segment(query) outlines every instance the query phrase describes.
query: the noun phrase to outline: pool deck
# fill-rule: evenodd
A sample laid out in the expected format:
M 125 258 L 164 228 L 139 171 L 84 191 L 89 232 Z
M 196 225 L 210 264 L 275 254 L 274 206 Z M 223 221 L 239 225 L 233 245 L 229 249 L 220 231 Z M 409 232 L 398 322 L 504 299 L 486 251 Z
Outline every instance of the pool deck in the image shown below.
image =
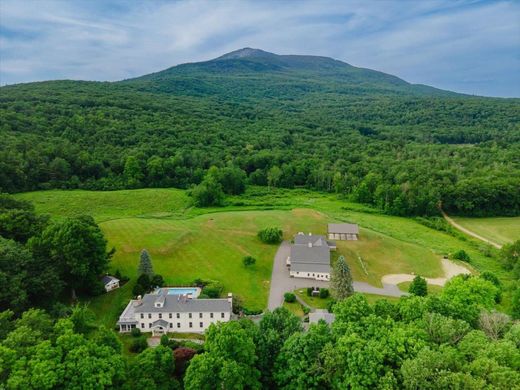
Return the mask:
M 168 291 L 168 295 L 184 295 L 189 294 L 192 298 L 196 298 L 200 295 L 201 291 L 202 290 L 198 287 L 176 287 L 166 286 L 168 287 L 163 287 L 159 288 L 153 292 L 156 294 L 160 293 L 162 291 L 166 290 Z

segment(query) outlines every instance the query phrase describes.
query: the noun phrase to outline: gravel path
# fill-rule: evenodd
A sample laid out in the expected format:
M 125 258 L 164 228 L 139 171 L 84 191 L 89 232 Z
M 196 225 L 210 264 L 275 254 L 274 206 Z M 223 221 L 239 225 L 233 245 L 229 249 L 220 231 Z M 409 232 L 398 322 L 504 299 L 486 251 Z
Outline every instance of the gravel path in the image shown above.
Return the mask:
M 440 278 L 425 278 L 428 283 L 433 285 L 444 286 L 447 281 L 453 277 L 460 274 L 470 274 L 471 272 L 465 267 L 457 264 L 447 259 L 443 258 L 441 261 L 445 276 Z M 385 284 L 396 285 L 400 283 L 412 281 L 416 275 L 408 274 L 388 274 L 381 278 L 382 283 Z
M 493 246 L 498 249 L 502 249 L 502 246 L 496 243 L 477 234 L 466 228 L 465 228 L 456 222 L 451 218 L 441 209 L 442 210 L 440 210 L 443 216 L 448 223 L 457 229 L 471 236 L 487 243 Z

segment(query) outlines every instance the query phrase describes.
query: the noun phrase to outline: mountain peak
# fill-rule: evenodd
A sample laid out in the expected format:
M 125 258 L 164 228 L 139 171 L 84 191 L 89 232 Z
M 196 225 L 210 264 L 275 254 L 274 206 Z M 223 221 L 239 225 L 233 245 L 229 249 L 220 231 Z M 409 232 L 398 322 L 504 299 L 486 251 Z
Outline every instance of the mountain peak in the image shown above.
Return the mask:
M 276 54 L 275 54 L 258 49 L 248 47 L 240 49 L 227 53 L 215 59 L 217 60 L 221 60 L 236 59 L 247 58 L 270 57 L 276 57 Z

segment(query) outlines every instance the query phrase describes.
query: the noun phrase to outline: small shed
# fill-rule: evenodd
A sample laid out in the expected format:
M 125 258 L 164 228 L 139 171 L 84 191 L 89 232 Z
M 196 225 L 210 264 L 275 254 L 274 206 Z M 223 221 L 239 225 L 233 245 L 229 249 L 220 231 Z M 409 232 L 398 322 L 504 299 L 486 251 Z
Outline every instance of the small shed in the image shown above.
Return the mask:
M 106 292 L 116 289 L 120 287 L 119 282 L 120 284 L 120 280 L 110 275 L 106 275 L 102 278 L 102 282 L 104 286 Z
M 359 240 L 359 228 L 357 224 L 343 223 L 332 223 L 328 225 L 328 239 L 333 240 Z

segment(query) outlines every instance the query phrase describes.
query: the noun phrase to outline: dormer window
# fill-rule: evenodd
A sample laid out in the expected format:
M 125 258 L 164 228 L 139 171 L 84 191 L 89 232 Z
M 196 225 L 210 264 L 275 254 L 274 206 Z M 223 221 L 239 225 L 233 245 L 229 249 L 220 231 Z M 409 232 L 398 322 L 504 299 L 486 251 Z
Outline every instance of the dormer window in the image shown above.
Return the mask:
M 156 308 L 161 308 L 163 307 L 163 303 L 161 302 L 156 302 L 155 305 Z

